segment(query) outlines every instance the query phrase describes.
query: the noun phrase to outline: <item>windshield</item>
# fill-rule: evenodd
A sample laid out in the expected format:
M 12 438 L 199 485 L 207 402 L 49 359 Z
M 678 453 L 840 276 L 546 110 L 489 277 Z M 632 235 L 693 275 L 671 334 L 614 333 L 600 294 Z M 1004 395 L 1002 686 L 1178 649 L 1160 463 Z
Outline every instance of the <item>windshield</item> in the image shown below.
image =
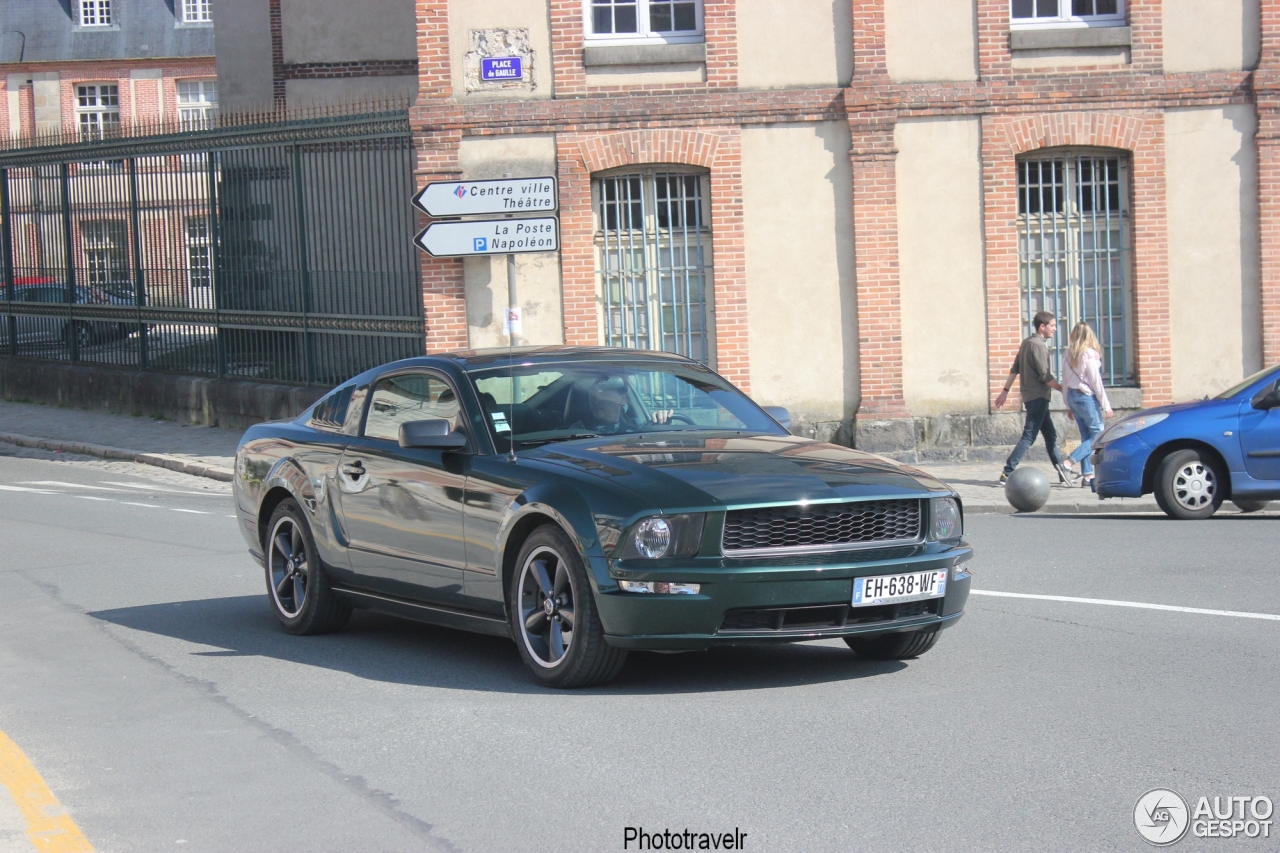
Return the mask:
M 579 362 L 492 368 L 470 372 L 498 452 L 507 452 L 513 430 L 517 447 L 587 437 L 695 430 L 727 430 L 782 435 L 787 433 L 742 393 L 710 371 L 694 365 L 646 362 L 626 363 Z
M 1261 380 L 1271 373 L 1280 372 L 1280 366 L 1273 366 L 1264 369 L 1248 377 L 1241 382 L 1215 396 L 1214 399 L 1221 400 L 1229 399 L 1242 392 L 1255 383 Z

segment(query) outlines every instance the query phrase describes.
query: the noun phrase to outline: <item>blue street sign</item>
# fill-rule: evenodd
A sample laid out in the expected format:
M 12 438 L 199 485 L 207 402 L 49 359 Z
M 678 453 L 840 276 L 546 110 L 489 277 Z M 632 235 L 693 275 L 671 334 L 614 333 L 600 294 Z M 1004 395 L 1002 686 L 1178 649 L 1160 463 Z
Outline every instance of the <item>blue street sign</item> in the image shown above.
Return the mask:
M 483 81 L 497 81 L 518 80 L 522 79 L 522 58 L 517 56 L 509 56 L 507 57 L 486 57 L 481 59 L 480 70 L 480 76 Z

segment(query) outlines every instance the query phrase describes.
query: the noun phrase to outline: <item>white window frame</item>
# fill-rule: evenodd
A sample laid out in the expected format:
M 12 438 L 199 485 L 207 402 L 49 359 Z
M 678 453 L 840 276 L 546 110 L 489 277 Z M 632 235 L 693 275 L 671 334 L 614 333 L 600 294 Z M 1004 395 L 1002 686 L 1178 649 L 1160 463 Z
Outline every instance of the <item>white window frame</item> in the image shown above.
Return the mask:
M 674 33 L 655 33 L 650 31 L 649 26 L 650 16 L 649 12 L 650 0 L 635 0 L 637 12 L 637 33 L 631 34 L 606 33 L 598 34 L 593 32 L 594 21 L 592 0 L 582 0 L 585 39 L 591 44 L 600 46 L 644 43 L 665 44 L 698 43 L 705 42 L 704 1 L 694 0 L 697 30 Z
M 110 27 L 115 24 L 114 13 L 111 0 L 79 0 L 78 6 L 79 12 L 79 27 Z
M 190 24 L 199 24 L 212 23 L 212 0 L 179 0 L 181 7 L 181 18 L 183 23 Z
M 180 119 L 184 127 L 198 128 L 203 126 L 217 116 L 218 108 L 216 78 L 188 78 L 175 81 L 175 96 Z M 196 86 L 197 100 L 184 100 L 189 94 L 184 92 L 184 87 Z M 200 116 L 192 115 L 199 112 Z
M 1013 0 L 1009 0 L 1010 29 L 1078 28 L 1097 27 L 1112 27 L 1125 26 L 1127 22 L 1127 5 L 1125 0 L 1117 0 L 1117 12 L 1113 14 L 1084 16 L 1075 16 L 1071 14 L 1072 0 L 1057 0 L 1059 13 L 1056 17 L 1013 18 Z
M 75 110 L 77 131 L 85 138 L 101 138 L 108 129 L 119 130 L 120 124 L 119 84 L 112 82 L 78 82 L 74 84 L 75 90 Z M 86 131 L 84 116 L 94 116 L 94 127 Z M 103 104 L 101 100 L 109 94 L 114 97 L 115 104 Z M 104 121 L 103 116 L 114 114 L 114 122 Z M 93 103 L 87 105 L 82 103 L 82 98 L 92 98 Z M 108 93 L 101 91 L 107 87 L 113 88 L 114 92 Z M 90 88 L 94 90 L 92 96 L 83 90 Z

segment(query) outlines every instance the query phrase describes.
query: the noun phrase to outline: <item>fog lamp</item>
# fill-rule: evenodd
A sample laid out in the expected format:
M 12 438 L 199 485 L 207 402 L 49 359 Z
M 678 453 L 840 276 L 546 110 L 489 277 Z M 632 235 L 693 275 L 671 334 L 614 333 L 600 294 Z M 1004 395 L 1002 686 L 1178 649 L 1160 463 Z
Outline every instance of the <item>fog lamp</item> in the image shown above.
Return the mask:
M 700 590 L 700 584 L 669 582 L 642 582 L 621 580 L 619 585 L 623 591 L 633 593 L 684 594 L 698 594 Z

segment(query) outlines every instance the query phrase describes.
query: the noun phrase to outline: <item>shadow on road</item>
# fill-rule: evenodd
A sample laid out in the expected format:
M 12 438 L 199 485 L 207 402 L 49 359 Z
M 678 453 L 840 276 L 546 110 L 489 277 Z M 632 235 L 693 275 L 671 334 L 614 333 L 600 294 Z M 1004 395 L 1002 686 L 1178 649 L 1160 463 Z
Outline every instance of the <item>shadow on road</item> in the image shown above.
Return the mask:
M 419 686 L 507 693 L 555 693 L 532 681 L 510 640 L 441 628 L 357 610 L 346 629 L 336 634 L 302 637 L 286 634 L 273 619 L 264 596 L 241 596 L 139 606 L 92 612 L 88 615 L 116 625 L 218 649 L 191 653 L 200 656 L 259 656 L 345 672 L 369 680 Z M 576 692 L 603 695 L 712 692 L 786 687 L 851 680 L 889 674 L 904 669 L 908 663 L 861 660 L 842 645 L 808 644 L 737 646 L 684 654 L 633 653 L 619 678 L 607 686 Z

